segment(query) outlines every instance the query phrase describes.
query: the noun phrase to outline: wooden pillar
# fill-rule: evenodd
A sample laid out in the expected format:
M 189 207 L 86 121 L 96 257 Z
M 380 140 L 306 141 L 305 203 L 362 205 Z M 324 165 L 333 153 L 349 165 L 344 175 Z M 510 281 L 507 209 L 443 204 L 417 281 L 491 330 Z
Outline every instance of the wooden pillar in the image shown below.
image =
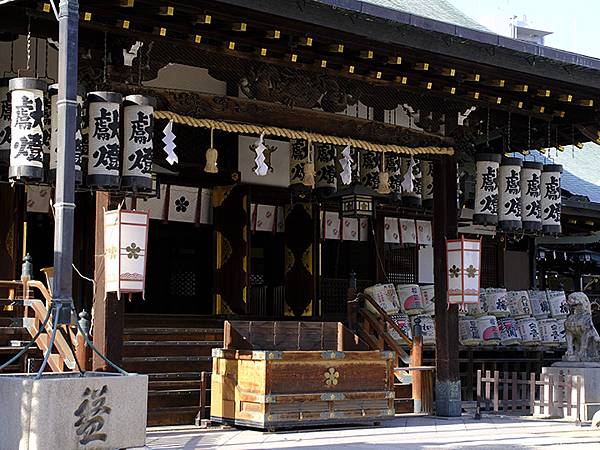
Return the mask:
M 124 321 L 124 306 L 125 298 L 117 299 L 116 293 L 107 293 L 105 299 L 104 244 L 104 220 L 103 215 L 104 209 L 112 209 L 118 205 L 116 199 L 106 192 L 97 192 L 95 213 L 96 217 L 95 236 L 95 263 L 94 278 L 96 287 L 93 300 L 93 325 L 92 332 L 94 345 L 100 353 L 105 356 L 115 364 L 120 366 L 122 362 L 123 335 Z M 93 359 L 93 370 L 104 371 L 115 371 L 106 364 L 98 355 L 94 354 Z
M 435 291 L 436 295 L 435 310 L 436 338 L 436 412 L 437 416 L 455 417 L 461 415 L 461 387 L 459 375 L 458 350 L 458 305 L 453 305 L 448 308 L 447 301 L 447 276 L 445 240 L 457 238 L 457 172 L 455 159 L 451 157 L 443 157 L 435 160 L 434 165 L 434 209 L 433 232 Z
M 414 413 L 423 413 L 422 396 L 422 389 L 423 385 L 422 380 L 423 376 L 423 372 L 419 370 L 412 370 L 412 394 L 414 406 Z M 413 345 L 410 356 L 411 356 L 410 367 L 421 367 L 423 364 L 422 360 L 423 354 L 423 339 L 421 333 L 416 333 L 413 339 Z

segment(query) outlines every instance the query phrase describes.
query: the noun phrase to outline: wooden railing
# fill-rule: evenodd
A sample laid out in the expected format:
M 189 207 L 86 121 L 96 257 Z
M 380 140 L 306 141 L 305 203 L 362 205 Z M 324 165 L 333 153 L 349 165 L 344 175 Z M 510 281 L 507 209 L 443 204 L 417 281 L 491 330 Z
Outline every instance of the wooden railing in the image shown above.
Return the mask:
M 30 280 L 26 275 L 19 281 L 0 281 L 0 287 L 8 289 L 8 298 L 23 307 L 23 326 L 32 338 L 37 334 L 44 322 L 52 301 L 51 295 L 44 284 L 36 280 Z M 58 352 L 49 354 L 48 365 L 53 372 L 62 372 L 66 369 L 73 370 L 77 365 L 71 346 L 76 344 L 77 340 L 76 335 L 70 326 L 60 326 L 57 331 L 53 347 Z M 40 334 L 36 341 L 37 347 L 44 353 L 48 350 L 52 333 L 52 324 L 49 320 L 45 326 L 45 333 Z M 30 297 L 30 289 L 37 289 L 45 301 Z M 17 295 L 20 290 L 22 295 Z

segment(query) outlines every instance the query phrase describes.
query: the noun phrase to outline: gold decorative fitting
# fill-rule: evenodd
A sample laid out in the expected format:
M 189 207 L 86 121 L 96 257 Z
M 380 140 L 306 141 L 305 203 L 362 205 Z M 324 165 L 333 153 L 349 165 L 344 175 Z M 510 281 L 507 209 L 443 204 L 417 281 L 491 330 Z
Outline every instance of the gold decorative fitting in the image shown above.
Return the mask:
M 231 30 L 239 32 L 243 32 L 247 31 L 247 24 L 244 22 L 240 22 L 238 23 L 234 23 Z
M 198 16 L 195 23 L 198 24 L 208 25 L 211 24 L 212 20 L 212 17 L 209 15 L 205 15 L 207 14 Z
M 280 39 L 281 35 L 281 34 L 280 30 L 270 30 L 266 32 L 266 37 L 269 39 Z
M 472 91 L 474 92 L 469 92 L 468 95 L 469 97 L 474 99 L 477 100 L 480 98 L 480 93 L 476 91 Z
M 174 14 L 174 7 L 170 6 L 162 6 L 164 7 L 160 7 L 159 12 L 160 15 L 165 16 L 173 16 Z
M 167 33 L 167 29 L 163 27 L 159 27 L 161 28 L 155 29 L 155 33 L 160 35 L 161 36 L 165 37 Z
M 354 65 L 350 65 L 348 66 L 344 66 L 344 68 L 347 72 L 352 74 L 355 73 L 355 67 Z
M 228 50 L 235 50 L 236 43 L 233 41 L 229 41 L 231 42 L 228 42 L 227 46 Z
M 525 93 L 528 92 L 528 85 L 526 84 L 516 84 L 511 87 L 511 90 L 517 92 L 521 92 Z
M 389 64 L 396 65 L 400 65 L 402 62 L 402 58 L 399 56 L 390 56 L 389 58 L 388 56 L 387 63 Z
M 542 114 L 545 112 L 545 106 L 537 105 L 535 106 L 534 107 L 534 112 Z
M 524 102 L 515 100 L 511 102 L 511 105 L 516 108 L 521 109 L 523 107 L 523 103 Z
M 334 44 L 329 47 L 329 48 L 331 52 L 336 53 L 343 53 L 344 51 L 344 45 L 342 44 Z
M 503 79 L 496 79 L 492 80 L 488 81 L 490 82 L 485 83 L 486 85 L 494 87 L 504 87 L 505 85 L 505 80 Z
M 456 70 L 453 68 L 443 68 L 441 72 L 441 75 L 450 77 L 454 77 L 456 73 Z
M 84 12 L 84 21 L 89 21 L 87 22 L 91 21 L 92 15 L 92 13 L 90 12 Z
M 551 91 L 549 90 L 539 89 L 541 90 L 537 90 L 537 94 L 536 95 L 540 97 L 549 97 L 551 93 Z
M 48 3 L 43 3 L 41 10 L 46 13 L 49 13 L 51 10 L 51 5 Z
M 270 136 L 288 139 L 302 139 L 320 143 L 338 145 L 349 145 L 354 148 L 378 152 L 389 152 L 410 155 L 428 154 L 443 155 L 454 155 L 454 149 L 450 147 L 431 146 L 423 147 L 413 147 L 390 144 L 379 144 L 363 140 L 322 134 L 284 128 L 232 122 L 208 119 L 201 119 L 180 115 L 170 111 L 155 111 L 154 115 L 155 119 L 173 120 L 174 123 L 201 128 L 212 128 L 216 130 L 233 133 L 259 135 L 263 133 Z
M 432 89 L 433 85 L 433 83 L 431 82 L 423 82 L 419 84 L 423 89 L 430 90 Z
M 325 384 L 328 386 L 334 386 L 338 384 L 338 382 L 340 375 L 338 371 L 334 368 L 333 367 L 328 369 L 328 371 L 324 373 Z
M 554 115 L 561 118 L 564 118 L 566 113 L 564 112 L 566 111 L 556 111 L 555 110 Z
M 451 95 L 454 95 L 456 92 L 456 87 L 450 86 L 445 86 L 443 90 L 447 93 Z
M 134 6 L 134 0 L 121 0 L 120 2 L 120 6 L 122 7 L 126 7 L 130 8 Z
M 374 55 L 374 54 L 372 50 L 364 50 L 360 51 L 360 57 L 363 59 L 373 59 Z
M 191 36 L 191 39 L 194 43 L 199 44 L 202 42 L 202 36 L 197 34 Z
M 480 74 L 476 73 L 472 73 L 474 74 L 467 74 L 465 78 L 465 81 L 478 82 L 480 81 Z
M 564 102 L 572 102 L 573 98 L 574 97 L 570 94 L 563 94 L 558 97 L 558 99 L 559 101 Z
M 266 56 L 267 54 L 267 49 L 265 48 L 261 48 L 259 52 L 260 56 Z
M 121 28 L 125 29 L 129 29 L 130 27 L 130 21 L 128 20 L 119 20 L 118 22 L 118 26 Z
M 577 102 L 578 105 L 586 107 L 591 107 L 594 105 L 594 101 L 591 99 L 582 99 Z
M 380 71 L 372 71 L 374 72 L 370 72 L 371 77 L 378 79 L 381 79 L 382 77 L 382 72 Z
M 298 59 L 298 55 L 294 53 L 293 54 L 289 54 L 288 57 L 290 61 L 296 63 Z
M 319 65 L 319 67 L 324 68 L 328 67 L 327 66 L 327 60 L 320 60 Z
M 300 37 L 298 43 L 300 44 L 298 45 L 307 46 L 312 46 L 313 42 L 313 39 L 310 37 Z
M 408 78 L 405 76 L 396 76 L 395 78 L 395 82 L 406 85 L 408 82 Z
M 414 67 L 416 69 L 414 70 L 427 71 L 429 70 L 429 64 L 420 62 L 421 63 L 416 63 Z

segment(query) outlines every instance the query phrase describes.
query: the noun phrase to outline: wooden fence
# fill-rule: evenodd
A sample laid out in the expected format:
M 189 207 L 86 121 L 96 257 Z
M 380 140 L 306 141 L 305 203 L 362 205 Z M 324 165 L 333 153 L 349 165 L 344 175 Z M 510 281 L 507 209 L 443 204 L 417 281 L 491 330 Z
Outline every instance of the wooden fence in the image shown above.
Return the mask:
M 540 374 L 539 379 L 536 373 L 488 371 L 482 377 L 482 370 L 477 370 L 477 411 L 485 411 L 497 413 L 530 414 L 546 416 L 569 417 L 580 421 L 582 380 L 580 376 Z

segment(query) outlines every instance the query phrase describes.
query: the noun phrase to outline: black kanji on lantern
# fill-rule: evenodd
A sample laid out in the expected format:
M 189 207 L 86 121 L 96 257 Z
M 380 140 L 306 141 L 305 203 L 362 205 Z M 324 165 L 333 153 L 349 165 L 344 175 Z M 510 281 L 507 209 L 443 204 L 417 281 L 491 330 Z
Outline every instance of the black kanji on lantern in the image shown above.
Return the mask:
M 134 170 L 139 169 L 141 173 L 146 174 L 151 172 L 152 164 L 152 149 L 150 146 L 145 148 L 141 148 L 137 150 L 132 154 L 128 158 L 132 163 L 128 170 L 130 171 Z
M 496 191 L 498 186 L 497 183 L 497 170 L 492 167 L 487 167 L 487 172 L 482 174 L 482 183 L 480 189 L 481 189 L 487 192 L 492 192 Z
M 519 181 L 519 175 L 517 171 L 513 169 L 510 170 L 510 176 L 509 174 L 506 178 L 505 176 L 506 182 L 506 188 L 505 192 L 511 194 L 519 194 L 520 190 Z
M 329 184 L 333 184 L 335 182 L 337 174 L 336 170 L 335 165 L 328 165 L 320 167 L 316 174 L 317 181 L 322 182 Z
M 546 191 L 544 197 L 550 200 L 558 200 L 560 197 L 560 183 L 558 177 L 554 176 L 550 176 L 550 181 L 546 183 Z
M 11 110 L 10 98 L 8 94 L 5 98 L 0 100 L 0 120 L 6 120 L 6 121 L 10 120 L 10 108 Z
M 497 214 L 498 204 L 498 196 L 494 194 L 493 194 L 485 196 L 480 202 L 481 207 L 482 206 L 481 210 L 482 214 L 484 212 L 488 212 L 491 214 Z
M 538 174 L 534 173 L 532 173 L 531 178 L 527 180 L 527 190 L 526 195 L 528 195 L 532 197 L 540 197 L 540 178 Z
M 506 209 L 505 215 L 511 215 L 511 214 L 516 216 L 519 217 L 521 216 L 521 203 L 519 199 L 517 198 L 512 198 L 507 201 L 504 205 Z
M 537 200 L 532 202 L 526 206 L 527 213 L 526 217 L 530 217 L 532 216 L 538 219 L 541 218 L 541 201 Z
M 15 106 L 15 112 L 16 114 L 14 126 L 23 129 L 29 130 L 36 127 L 42 127 L 43 119 L 43 102 L 41 98 L 30 99 L 27 95 L 21 96 L 21 103 Z
M 556 222 L 560 222 L 561 212 L 561 208 L 559 203 L 555 203 L 548 206 L 548 207 L 543 210 L 546 215 L 543 220 L 552 220 Z
M 304 178 L 304 164 L 300 163 L 295 165 L 291 168 L 291 171 L 290 176 L 291 180 L 303 180 Z
M 105 166 L 103 167 L 107 170 L 119 170 L 119 143 L 114 143 L 98 147 L 98 150 L 93 153 L 93 157 L 97 160 L 93 167 Z
M 115 109 L 111 112 L 105 108 L 100 108 L 100 112 L 99 116 L 94 117 L 94 132 L 93 137 L 99 140 L 110 140 L 118 135 L 119 127 L 119 111 Z
M 11 134 L 11 129 L 9 125 L 5 126 L 7 127 L 1 128 L 0 129 L 0 146 L 10 142 Z
M 151 138 L 152 134 L 152 117 L 142 111 L 137 111 L 137 119 L 130 122 L 131 126 L 131 134 L 128 140 L 141 144 L 145 144 L 149 142 Z
M 307 158 L 308 156 L 308 146 L 306 142 L 304 141 L 296 141 L 292 143 L 292 154 L 291 156 L 293 160 L 302 160 Z
M 21 137 L 18 142 L 14 142 L 14 149 L 16 150 L 15 157 L 25 156 L 28 161 L 32 161 L 43 162 L 43 137 L 41 133 L 34 133 Z

